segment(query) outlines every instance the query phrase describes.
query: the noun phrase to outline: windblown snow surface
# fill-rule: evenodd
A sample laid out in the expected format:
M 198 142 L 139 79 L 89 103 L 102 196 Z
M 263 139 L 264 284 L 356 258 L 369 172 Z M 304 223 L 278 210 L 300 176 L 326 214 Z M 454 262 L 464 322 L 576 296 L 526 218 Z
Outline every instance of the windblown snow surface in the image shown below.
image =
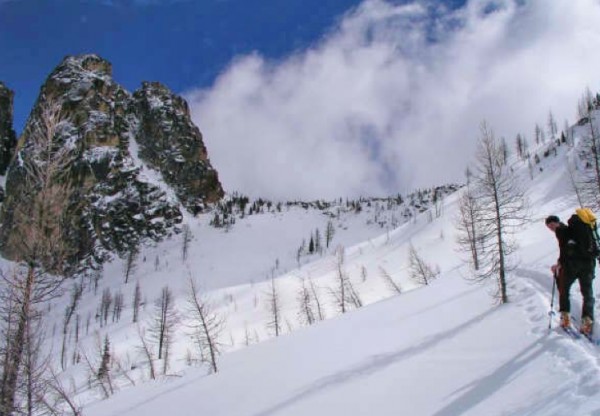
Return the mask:
M 179 238 L 143 250 L 132 280 L 123 286 L 122 262 L 116 260 L 106 268 L 98 294 L 84 293 L 82 320 L 86 310 L 95 311 L 101 291 L 106 287 L 123 291 L 127 305 L 121 322 L 90 330 L 79 347 L 93 357 L 93 340 L 109 335 L 113 352 L 128 368 L 135 364 L 128 382 L 122 377 L 115 382 L 115 393 L 106 400 L 98 389 L 89 389 L 83 364 L 71 365 L 64 376 L 65 384 L 72 376 L 78 391 L 76 397 L 86 416 L 132 416 L 195 415 L 224 416 L 495 415 L 600 415 L 600 348 L 583 339 L 574 340 L 558 329 L 555 315 L 548 330 L 552 279 L 549 269 L 558 256 L 557 240 L 544 226 L 543 218 L 554 213 L 566 220 L 578 204 L 571 187 L 567 166 L 575 167 L 575 151 L 564 144 L 545 158 L 540 153 L 541 163 L 530 166 L 514 157 L 510 162 L 527 191 L 532 219 L 515 237 L 520 247 L 514 258 L 517 267 L 509 274 L 508 304 L 498 305 L 491 295 L 496 290 L 495 281 L 477 285 L 465 279 L 470 273 L 455 243 L 458 192 L 445 199 L 441 215 L 422 214 L 388 233 L 365 225 L 364 217 L 351 217 L 339 226 L 333 243 L 346 245 L 343 270 L 348 274 L 365 306 L 340 315 L 330 294 L 338 271 L 333 248 L 298 267 L 293 253 L 316 226 L 323 227 L 327 220 L 322 214 L 298 209 L 277 214 L 256 216 L 240 221 L 228 231 L 207 227 L 208 218 L 188 219 L 195 235 L 187 261 L 181 261 Z M 176 295 L 178 310 L 185 310 L 185 283 L 190 275 L 197 279 L 218 313 L 227 317 L 218 373 L 210 374 L 206 365 L 187 365 L 185 356 L 199 358 L 183 321 L 178 328 L 168 373 L 150 381 L 129 307 L 134 282 L 139 281 L 147 303 L 140 320 L 144 326 L 153 310 L 152 301 L 167 283 Z M 302 279 L 312 279 L 319 291 L 327 319 L 310 326 L 299 324 L 297 294 Z M 409 244 L 431 265 L 439 267 L 440 276 L 429 285 L 423 287 L 410 280 L 408 272 Z M 266 300 L 272 274 L 281 298 L 284 334 L 275 338 L 267 325 L 269 319 Z M 572 290 L 573 317 L 580 318 L 581 297 L 575 284 Z M 395 295 L 381 276 L 385 270 L 404 291 Z M 62 315 L 58 307 L 57 323 Z

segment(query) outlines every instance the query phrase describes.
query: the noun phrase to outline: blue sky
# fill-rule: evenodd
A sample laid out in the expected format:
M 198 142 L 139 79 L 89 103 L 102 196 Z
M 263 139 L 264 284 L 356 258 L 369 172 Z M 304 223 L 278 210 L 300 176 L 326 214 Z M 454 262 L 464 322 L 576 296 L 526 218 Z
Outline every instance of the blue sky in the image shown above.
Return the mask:
M 277 199 L 401 194 L 416 188 L 464 180 L 464 170 L 472 160 L 481 122 L 486 120 L 497 135 L 512 143 L 517 133 L 532 141 L 536 123 L 545 128 L 550 110 L 560 127 L 576 122 L 576 104 L 586 88 L 600 91 L 600 2 L 594 0 L 470 0 L 466 1 L 398 0 L 111 0 L 79 2 L 72 0 L 0 0 L 0 79 L 16 92 L 15 110 L 17 131 L 21 129 L 46 75 L 68 54 L 95 52 L 112 62 L 115 80 L 132 92 L 145 80 L 159 80 L 188 99 L 193 119 L 202 132 L 210 157 L 226 190 Z
M 112 2 L 62 0 L 14 0 L 0 3 L 0 49 L 2 53 L 0 64 L 0 79 L 17 93 L 15 107 L 17 129 L 21 130 L 24 121 L 44 79 L 66 54 L 96 53 L 112 62 L 115 79 L 131 91 L 137 88 L 143 80 L 159 80 L 178 92 L 191 88 L 209 85 L 234 57 L 256 51 L 268 57 L 277 59 L 317 41 L 336 23 L 342 14 L 359 4 L 359 0 L 242 0 L 156 1 L 152 2 L 116 0 Z

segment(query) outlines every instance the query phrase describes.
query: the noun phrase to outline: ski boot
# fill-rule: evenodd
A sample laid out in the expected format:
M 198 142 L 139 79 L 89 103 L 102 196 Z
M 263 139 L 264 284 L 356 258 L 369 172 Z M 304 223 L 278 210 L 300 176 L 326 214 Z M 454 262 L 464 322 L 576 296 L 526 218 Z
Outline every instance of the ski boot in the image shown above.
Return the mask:
M 586 316 L 582 318 L 580 329 L 581 333 L 587 336 L 591 336 L 593 328 L 593 321 L 590 317 Z
M 561 328 L 566 329 L 570 328 L 571 323 L 570 316 L 569 312 L 561 312 L 560 315 L 560 326 Z

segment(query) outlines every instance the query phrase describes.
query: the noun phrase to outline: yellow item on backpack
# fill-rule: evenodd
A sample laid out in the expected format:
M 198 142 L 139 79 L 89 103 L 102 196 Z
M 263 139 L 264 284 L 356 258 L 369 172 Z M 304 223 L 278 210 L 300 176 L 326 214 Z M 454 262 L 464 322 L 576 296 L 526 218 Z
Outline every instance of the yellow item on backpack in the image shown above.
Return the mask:
M 585 223 L 590 226 L 590 227 L 595 228 L 596 224 L 596 218 L 591 209 L 589 208 L 577 208 L 576 211 L 577 216 Z

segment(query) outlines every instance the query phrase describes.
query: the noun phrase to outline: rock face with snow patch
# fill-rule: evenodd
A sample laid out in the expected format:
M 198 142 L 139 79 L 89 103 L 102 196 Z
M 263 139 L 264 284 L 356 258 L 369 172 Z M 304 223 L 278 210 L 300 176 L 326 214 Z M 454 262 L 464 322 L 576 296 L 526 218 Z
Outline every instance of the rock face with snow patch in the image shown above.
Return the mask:
M 200 131 L 192 122 L 187 103 L 180 97 L 173 94 L 168 88 L 157 82 L 144 82 L 141 88 L 133 94 L 135 111 L 140 123 L 136 138 L 140 148 L 140 157 L 151 166 L 161 172 L 165 182 L 173 188 L 177 196 L 187 209 L 193 213 L 201 211 L 205 203 L 218 202 L 224 195 L 217 173 L 210 164 Z
M 14 94 L 4 83 L 0 82 L 0 175 L 4 175 L 14 152 L 14 149 L 16 145 L 16 135 L 13 129 L 13 100 Z
M 43 265 L 53 270 L 60 267 L 56 260 L 71 267 L 100 263 L 113 253 L 123 254 L 146 238 L 158 240 L 175 231 L 182 218 L 178 203 L 140 174 L 141 168 L 130 153 L 130 141 L 139 138 L 144 140 L 141 147 L 152 165 L 169 170 L 174 165 L 195 166 L 196 158 L 192 163 L 186 160 L 189 151 L 206 157 L 206 151 L 201 142 L 193 144 L 186 129 L 194 132 L 192 125 L 168 131 L 155 115 L 146 115 L 142 97 L 135 99 L 112 79 L 111 64 L 93 54 L 66 58 L 50 75 L 43 86 L 8 168 L 5 200 L 0 213 L 0 251 L 10 259 L 27 260 L 27 250 L 32 248 L 27 243 L 36 227 L 65 245 Z M 212 184 L 213 191 L 205 193 L 194 186 L 185 187 L 189 195 L 184 201 L 187 206 L 195 206 L 201 201 L 218 199 L 220 187 L 216 175 L 208 164 L 189 175 L 191 184 L 199 182 Z M 170 140 L 181 153 L 155 158 L 149 142 Z M 162 112 L 157 108 L 153 112 L 181 117 L 178 113 L 181 103 L 177 102 Z M 151 129 L 158 128 L 160 133 L 153 137 Z M 176 135 L 181 133 L 185 139 L 178 141 Z M 184 158 L 171 161 L 170 156 Z M 201 173 L 208 172 L 205 179 Z

